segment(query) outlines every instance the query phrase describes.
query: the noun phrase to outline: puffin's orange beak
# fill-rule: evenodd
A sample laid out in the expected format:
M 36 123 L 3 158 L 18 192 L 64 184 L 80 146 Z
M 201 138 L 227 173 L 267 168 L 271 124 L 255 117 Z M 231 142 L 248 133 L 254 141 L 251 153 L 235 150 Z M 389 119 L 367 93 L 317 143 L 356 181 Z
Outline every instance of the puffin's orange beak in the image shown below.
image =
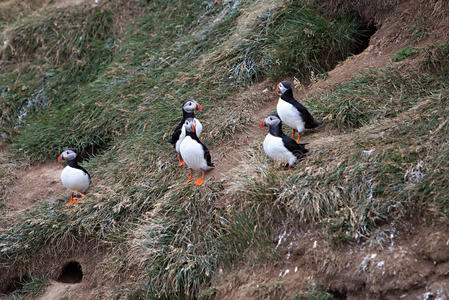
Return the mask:
M 203 111 L 203 107 L 198 103 L 197 102 L 196 110 Z
M 63 161 L 62 154 L 63 153 L 61 153 L 58 158 L 58 162 L 62 162 Z
M 195 128 L 193 124 L 192 125 L 192 131 L 195 132 Z
M 265 124 L 265 119 L 261 121 L 263 122 L 260 123 L 260 128 L 262 128 Z
M 280 89 L 279 88 L 280 83 L 278 83 L 276 87 L 276 89 Z

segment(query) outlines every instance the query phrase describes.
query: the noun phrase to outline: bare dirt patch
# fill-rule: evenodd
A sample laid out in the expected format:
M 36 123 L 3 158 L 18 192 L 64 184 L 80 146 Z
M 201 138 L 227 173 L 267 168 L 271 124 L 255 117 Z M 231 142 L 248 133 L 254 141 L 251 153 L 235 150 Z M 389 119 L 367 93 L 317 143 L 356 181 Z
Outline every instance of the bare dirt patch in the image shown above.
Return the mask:
M 65 283 L 54 281 L 50 281 L 50 285 L 46 288 L 46 292 L 36 300 L 50 300 L 69 299 L 67 300 L 76 299 L 92 299 L 89 292 L 86 288 L 85 284 L 81 283 L 73 284 Z
M 257 85 L 259 92 L 266 93 L 272 99 L 264 104 L 262 109 L 254 113 L 252 117 L 252 124 L 244 129 L 246 130 L 235 134 L 233 138 L 224 143 L 220 144 L 219 147 L 210 148 L 213 156 L 216 168 L 212 170 L 209 173 L 217 179 L 227 178 L 227 172 L 231 172 L 233 168 L 237 167 L 243 160 L 244 150 L 256 140 L 266 136 L 266 130 L 260 129 L 259 126 L 260 121 L 273 111 L 276 108 L 277 100 L 276 94 L 272 88 L 271 89 L 268 83 L 263 85 Z
M 60 181 L 60 174 L 62 170 L 62 166 L 60 164 L 53 162 L 49 162 L 40 165 L 32 166 L 16 171 L 16 177 L 17 179 L 13 185 L 7 188 L 6 199 L 5 203 L 7 211 L 7 215 L 11 217 L 32 206 L 39 201 L 45 201 L 52 198 L 59 197 L 66 192 Z

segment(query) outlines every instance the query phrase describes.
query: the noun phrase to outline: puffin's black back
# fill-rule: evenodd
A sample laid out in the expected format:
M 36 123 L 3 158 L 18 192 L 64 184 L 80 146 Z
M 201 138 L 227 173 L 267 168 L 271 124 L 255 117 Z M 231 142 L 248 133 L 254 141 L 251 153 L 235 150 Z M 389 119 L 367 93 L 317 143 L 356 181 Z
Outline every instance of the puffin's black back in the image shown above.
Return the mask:
M 66 161 L 65 166 L 69 166 L 73 168 L 75 168 L 81 170 L 87 174 L 89 178 L 89 180 L 91 179 L 90 175 L 83 167 L 78 164 L 77 159 L 79 157 L 75 157 L 75 159 L 69 160 Z
M 170 139 L 166 142 L 173 144 L 171 145 L 175 146 L 181 134 L 183 124 L 185 123 L 186 119 L 195 117 L 195 115 L 193 111 L 189 113 L 189 112 L 184 111 L 184 109 L 182 109 L 183 113 L 183 116 L 180 122 L 175 129 L 172 135 L 171 139 Z
M 291 104 L 298 110 L 301 115 L 302 118 L 305 123 L 305 127 L 306 129 L 310 129 L 315 128 L 323 124 L 323 122 L 318 120 L 314 119 L 308 110 L 300 103 L 293 97 L 293 92 L 291 88 L 290 88 L 281 95 L 281 99 Z
M 299 143 L 299 144 L 294 140 L 290 137 L 284 134 L 283 133 L 282 139 L 284 146 L 291 152 L 299 159 L 303 157 L 309 150 L 305 148 L 305 145 L 307 144 Z
M 282 138 L 283 143 L 286 148 L 295 155 L 298 159 L 303 157 L 309 150 L 305 148 L 306 144 L 298 143 L 290 137 L 284 134 L 282 130 L 282 123 L 281 120 L 278 124 L 269 126 L 269 133 L 274 136 Z

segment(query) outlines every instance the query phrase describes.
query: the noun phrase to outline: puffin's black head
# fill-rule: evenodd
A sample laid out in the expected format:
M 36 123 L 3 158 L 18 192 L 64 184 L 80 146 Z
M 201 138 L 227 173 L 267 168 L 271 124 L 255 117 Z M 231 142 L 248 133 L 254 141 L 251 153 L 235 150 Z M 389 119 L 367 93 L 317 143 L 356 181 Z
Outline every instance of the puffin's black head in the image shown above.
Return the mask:
M 282 94 L 287 91 L 292 89 L 291 85 L 289 81 L 284 81 L 280 82 L 277 86 L 277 90 L 278 89 L 280 90 Z
M 189 113 L 193 112 L 194 110 L 198 111 L 202 111 L 203 109 L 201 105 L 194 100 L 194 99 L 191 98 L 184 101 L 183 106 L 183 110 Z
M 195 132 L 194 119 L 192 118 L 187 118 L 186 121 L 185 121 L 183 126 L 187 132 Z
M 272 114 L 268 116 L 260 123 L 260 128 L 268 126 L 275 126 L 281 123 L 281 121 L 278 115 L 276 114 Z
M 76 159 L 77 155 L 72 149 L 67 149 L 60 154 L 58 158 L 58 162 L 71 161 Z

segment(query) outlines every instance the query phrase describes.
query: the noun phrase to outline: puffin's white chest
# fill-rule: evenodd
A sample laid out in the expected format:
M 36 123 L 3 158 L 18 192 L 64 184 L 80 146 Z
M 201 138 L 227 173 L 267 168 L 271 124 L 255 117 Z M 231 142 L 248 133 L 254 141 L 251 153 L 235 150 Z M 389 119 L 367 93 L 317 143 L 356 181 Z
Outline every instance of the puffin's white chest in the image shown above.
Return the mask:
M 177 153 L 180 153 L 180 146 L 182 142 L 186 135 L 184 127 L 183 127 L 180 135 L 177 142 L 176 141 L 175 148 Z M 198 137 L 200 137 L 202 130 L 202 125 L 198 119 L 194 118 L 195 133 L 196 133 Z
M 263 145 L 265 153 L 271 158 L 275 160 L 283 162 L 287 162 L 291 165 L 293 165 L 296 161 L 297 160 L 296 156 L 292 153 L 285 147 L 283 143 L 282 138 L 273 136 L 269 133 L 268 133 L 264 141 Z
M 88 188 L 90 184 L 90 180 L 88 175 L 86 173 L 79 169 L 70 167 L 71 166 L 66 166 L 63 170 L 61 174 L 61 180 L 64 186 L 65 187 L 73 191 L 81 192 L 85 192 Z
M 279 98 L 279 100 L 277 106 L 277 112 L 281 120 L 282 121 L 290 127 L 299 131 L 300 133 L 304 131 L 305 125 L 305 124 L 298 110 L 291 104 Z
M 202 145 L 195 140 L 190 137 L 191 136 L 186 136 L 183 140 L 180 146 L 180 153 L 188 167 L 194 170 L 207 170 L 207 162 L 204 156 L 204 151 Z
M 194 118 L 195 134 L 196 132 L 197 137 L 200 137 L 201 135 L 202 129 L 203 127 L 201 123 L 198 119 Z

